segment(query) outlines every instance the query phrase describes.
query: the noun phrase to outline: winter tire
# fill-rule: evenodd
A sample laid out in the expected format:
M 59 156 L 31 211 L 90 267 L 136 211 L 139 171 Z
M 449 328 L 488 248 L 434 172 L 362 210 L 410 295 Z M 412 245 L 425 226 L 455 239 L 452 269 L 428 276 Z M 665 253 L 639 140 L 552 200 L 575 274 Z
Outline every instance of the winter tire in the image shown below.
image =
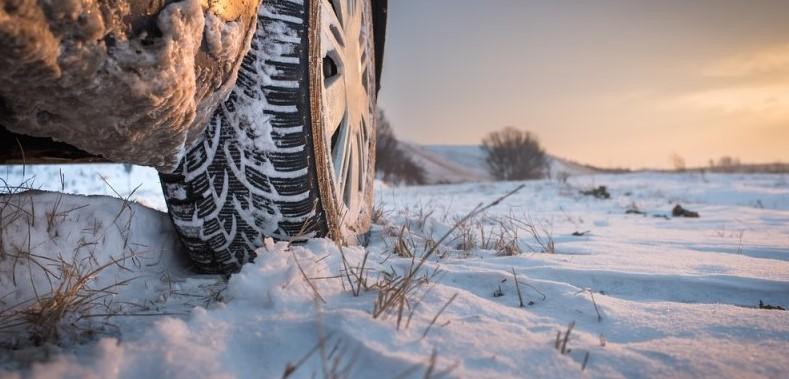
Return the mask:
M 257 27 L 250 50 L 243 60 L 235 87 L 226 100 L 215 112 L 200 139 L 190 146 L 174 172 L 160 175 L 170 215 L 196 269 L 202 272 L 234 272 L 253 258 L 266 237 L 282 240 L 300 240 L 312 237 L 327 237 L 350 244 L 369 228 L 374 172 L 376 79 L 371 0 L 264 0 L 258 11 Z

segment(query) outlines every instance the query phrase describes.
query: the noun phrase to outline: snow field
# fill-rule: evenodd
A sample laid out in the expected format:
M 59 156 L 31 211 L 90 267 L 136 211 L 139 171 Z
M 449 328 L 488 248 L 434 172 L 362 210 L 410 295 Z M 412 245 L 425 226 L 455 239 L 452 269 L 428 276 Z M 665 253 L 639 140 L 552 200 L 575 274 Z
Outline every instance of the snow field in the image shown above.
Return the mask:
M 789 370 L 784 354 L 789 346 L 789 317 L 785 311 L 758 309 L 759 303 L 787 307 L 789 298 L 789 189 L 786 178 L 774 175 L 678 175 L 648 174 L 575 176 L 566 184 L 548 181 L 528 182 L 522 190 L 453 231 L 421 268 L 398 327 L 397 306 L 375 317 L 374 309 L 379 297 L 464 216 L 481 203 L 487 204 L 521 183 L 494 183 L 395 188 L 380 186 L 376 197 L 380 211 L 366 247 L 339 247 L 321 238 L 299 246 L 267 240 L 256 261 L 228 279 L 191 274 L 177 252 L 177 244 L 166 214 L 117 198 L 38 192 L 14 196 L 16 207 L 3 207 L 3 257 L 0 261 L 0 294 L 3 308 L 50 293 L 58 279 L 60 260 L 95 268 L 108 263 L 86 286 L 93 290 L 111 288 L 96 304 L 66 315 L 58 325 L 59 338 L 36 348 L 29 338 L 37 331 L 27 323 L 1 333 L 0 377 L 199 378 L 293 377 L 481 377 L 785 377 Z M 581 196 L 578 190 L 605 184 L 613 196 L 610 201 Z M 662 218 L 678 203 L 701 214 L 699 219 Z M 154 184 L 148 181 L 130 197 L 155 206 Z M 96 180 L 66 177 L 66 192 L 94 191 L 78 182 L 94 185 Z M 59 176 L 39 172 L 37 180 L 60 189 Z M 125 186 L 112 183 L 127 180 L 118 172 L 109 182 L 125 197 Z M 356 297 L 352 288 L 361 272 L 366 283 Z M 505 244 L 515 240 L 519 254 L 506 256 Z M 633 204 L 647 215 L 624 214 Z M 561 345 L 571 322 L 573 326 L 562 354 Z M 545 241 L 553 241 L 553 253 L 545 253 Z M 7 175 L 6 182 L 19 182 L 19 176 Z

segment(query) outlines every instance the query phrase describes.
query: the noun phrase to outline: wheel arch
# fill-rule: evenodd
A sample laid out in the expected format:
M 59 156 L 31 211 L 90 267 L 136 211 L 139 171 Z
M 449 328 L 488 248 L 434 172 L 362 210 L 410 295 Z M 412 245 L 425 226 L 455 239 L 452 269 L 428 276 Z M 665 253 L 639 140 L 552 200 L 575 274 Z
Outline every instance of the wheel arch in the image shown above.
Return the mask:
M 388 0 L 371 0 L 373 11 L 373 26 L 375 46 L 376 78 L 376 89 L 380 91 L 383 65 L 387 26 L 388 8 Z
M 86 152 L 67 143 L 56 141 L 51 138 L 43 137 L 33 137 L 13 132 L 0 125 L 0 165 L 24 163 L 32 164 L 41 163 L 72 163 L 95 162 L 109 162 L 109 160 L 99 155 Z M 380 91 L 384 56 L 387 27 L 388 7 L 388 0 L 371 0 L 373 11 L 373 29 L 375 44 L 376 89 Z M 4 110 L 1 98 L 0 100 L 0 111 Z

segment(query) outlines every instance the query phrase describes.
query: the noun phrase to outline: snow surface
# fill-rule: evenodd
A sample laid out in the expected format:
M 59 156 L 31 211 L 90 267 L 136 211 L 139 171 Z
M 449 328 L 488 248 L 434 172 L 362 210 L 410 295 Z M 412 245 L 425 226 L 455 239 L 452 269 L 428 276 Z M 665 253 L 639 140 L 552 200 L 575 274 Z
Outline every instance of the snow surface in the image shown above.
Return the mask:
M 3 208 L 3 253 L 17 256 L 26 249 L 41 257 L 60 257 L 87 265 L 123 260 L 98 273 L 89 286 L 99 288 L 130 279 L 90 314 L 114 313 L 114 317 L 67 317 L 60 342 L 32 348 L 24 326 L 0 335 L 0 377 L 134 378 L 139 377 L 207 378 L 281 378 L 289 364 L 296 367 L 291 378 L 322 377 L 335 366 L 352 378 L 425 377 L 491 378 L 554 377 L 753 377 L 780 378 L 789 376 L 789 312 L 757 308 L 759 303 L 788 307 L 789 298 L 789 178 L 779 175 L 640 174 L 575 176 L 567 184 L 537 180 L 469 224 L 471 233 L 496 230 L 495 220 L 508 217 L 533 224 L 542 237 L 552 236 L 556 253 L 546 253 L 525 229 L 519 231 L 520 256 L 503 256 L 479 247 L 459 249 L 461 238 L 446 240 L 423 269 L 430 279 L 413 295 L 413 315 L 398 328 L 395 314 L 376 318 L 371 315 L 377 292 L 374 288 L 355 297 L 341 274 L 343 253 L 352 267 L 359 267 L 367 252 L 366 270 L 371 284 L 386 272 L 405 273 L 412 261 L 391 254 L 402 226 L 407 224 L 406 243 L 420 256 L 428 239 L 437 240 L 459 219 L 479 204 L 490 202 L 521 184 L 512 182 L 418 187 L 380 187 L 375 196 L 385 215 L 373 228 L 367 247 L 338 248 L 328 240 L 316 239 L 298 247 L 268 240 L 257 261 L 226 281 L 219 277 L 190 274 L 179 257 L 172 229 L 165 213 L 107 196 L 89 197 L 42 192 L 14 196 L 17 206 Z M 135 166 L 128 177 L 122 166 L 92 166 L 63 171 L 65 192 L 112 194 L 95 175 L 100 171 L 123 197 L 139 183 L 144 183 L 130 198 L 162 210 L 156 176 Z M 41 267 L 8 255 L 0 259 L 0 304 L 6 307 L 50 288 Z M 41 166 L 26 169 L 43 188 L 61 189 L 58 169 Z M 600 200 L 580 195 L 578 190 L 606 184 L 613 199 Z M 698 219 L 665 218 L 676 203 L 702 214 Z M 555 346 L 557 331 L 563 333 L 575 321 L 564 355 Z M 24 181 L 16 169 L 0 174 L 10 186 Z M 520 307 L 512 271 L 516 272 L 525 307 Z M 15 209 L 26 210 L 13 220 L 7 216 Z M 625 214 L 626 209 L 638 209 L 646 214 Z M 47 215 L 59 215 L 51 227 Z M 89 328 L 97 334 L 76 333 Z

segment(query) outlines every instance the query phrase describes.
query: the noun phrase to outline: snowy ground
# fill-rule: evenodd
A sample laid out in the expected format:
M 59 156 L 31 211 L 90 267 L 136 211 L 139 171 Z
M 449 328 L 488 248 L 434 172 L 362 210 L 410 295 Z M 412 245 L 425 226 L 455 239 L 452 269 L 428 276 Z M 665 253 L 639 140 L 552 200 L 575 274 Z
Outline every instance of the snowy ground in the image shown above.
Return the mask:
M 151 171 L 135 167 L 128 176 L 121 166 L 65 166 L 62 186 L 58 169 L 28 166 L 24 175 L 38 177 L 29 186 L 73 192 L 128 196 L 148 207 L 108 197 L 82 197 L 38 192 L 3 198 L 0 277 L 0 377 L 72 377 L 279 378 L 289 371 L 292 377 L 414 378 L 421 377 L 493 378 L 552 377 L 789 377 L 789 312 L 759 308 L 759 304 L 789 307 L 789 177 L 770 175 L 627 174 L 573 177 L 565 184 L 552 181 L 532 182 L 497 206 L 464 224 L 437 248 L 415 276 L 398 328 L 397 308 L 373 317 L 377 296 L 388 293 L 386 283 L 409 272 L 413 260 L 393 253 L 422 255 L 461 218 L 479 204 L 491 202 L 521 183 L 495 183 L 403 188 L 380 187 L 376 196 L 384 214 L 373 228 L 367 248 L 347 247 L 341 250 L 328 240 L 314 240 L 301 247 L 269 242 L 256 261 L 228 279 L 190 274 L 179 257 L 174 237 L 158 193 L 158 182 Z M 83 276 L 93 278 L 64 299 L 88 299 L 66 311 L 54 330 L 47 327 L 48 302 L 62 281 Z M 607 201 L 580 195 L 578 190 L 605 184 L 613 197 Z M 700 213 L 700 218 L 670 218 L 671 210 L 676 203 Z M 21 168 L 0 172 L 9 186 L 22 183 Z M 361 271 L 367 279 L 357 297 L 349 286 Z M 34 347 L 30 337 L 53 342 Z M 94 175 L 102 171 L 109 185 Z M 107 265 L 93 276 L 90 269 Z M 625 214 L 629 208 L 646 214 Z M 575 323 L 565 343 L 566 330 Z

